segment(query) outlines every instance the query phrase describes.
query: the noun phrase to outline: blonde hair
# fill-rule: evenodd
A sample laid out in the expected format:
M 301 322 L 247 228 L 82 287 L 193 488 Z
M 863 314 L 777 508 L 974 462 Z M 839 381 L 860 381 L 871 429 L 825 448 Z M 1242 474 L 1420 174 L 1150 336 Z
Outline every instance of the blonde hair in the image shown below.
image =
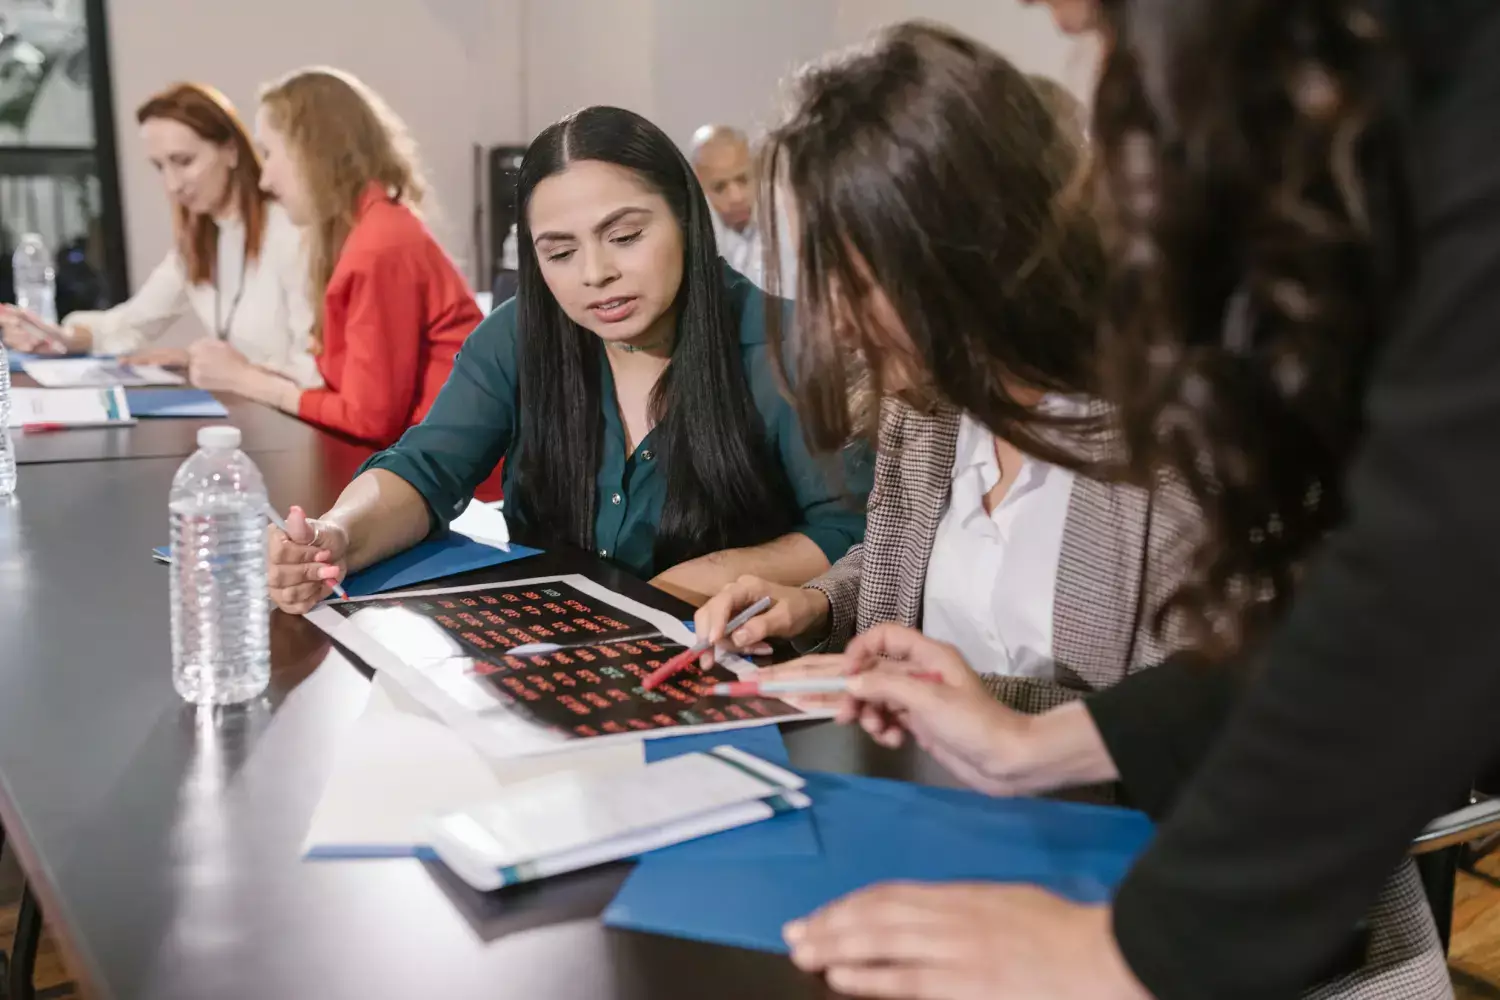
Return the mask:
M 428 185 L 422 173 L 415 145 L 405 124 L 376 93 L 350 73 L 331 68 L 315 67 L 298 70 L 264 88 L 259 98 L 271 124 L 283 137 L 303 176 L 314 218 L 308 229 L 309 292 L 316 311 L 311 343 L 316 354 L 323 346 L 323 299 L 343 246 L 354 225 L 362 196 L 372 183 L 377 184 L 394 199 L 415 211 L 427 196 Z

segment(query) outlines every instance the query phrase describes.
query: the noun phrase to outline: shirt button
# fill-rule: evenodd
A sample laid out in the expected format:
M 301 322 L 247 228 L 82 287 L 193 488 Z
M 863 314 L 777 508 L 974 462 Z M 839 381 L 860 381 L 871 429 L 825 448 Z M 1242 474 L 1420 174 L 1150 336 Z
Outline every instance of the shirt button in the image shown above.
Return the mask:
M 655 454 L 649 449 L 644 449 L 641 453 L 642 460 L 648 462 L 653 460 Z
M 607 558 L 608 552 L 606 548 L 600 548 L 598 551 L 598 555 L 602 558 Z
M 617 492 L 612 495 L 611 500 L 612 504 L 616 505 L 620 505 L 622 501 L 622 497 L 620 493 Z

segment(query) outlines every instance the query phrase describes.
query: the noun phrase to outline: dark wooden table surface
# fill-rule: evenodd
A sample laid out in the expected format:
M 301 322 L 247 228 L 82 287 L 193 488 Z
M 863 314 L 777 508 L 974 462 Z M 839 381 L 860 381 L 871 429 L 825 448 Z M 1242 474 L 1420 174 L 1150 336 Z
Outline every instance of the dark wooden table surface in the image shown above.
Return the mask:
M 150 559 L 150 548 L 166 541 L 168 483 L 192 441 L 180 434 L 177 456 L 29 464 L 20 469 L 17 500 L 0 509 L 0 818 L 54 929 L 89 995 L 157 1000 L 283 997 L 355 998 L 412 997 L 627 998 L 823 996 L 824 988 L 779 957 L 604 929 L 597 919 L 626 871 L 619 865 L 489 896 L 473 892 L 438 868 L 413 861 L 303 863 L 299 848 L 340 740 L 365 705 L 369 676 L 302 619 L 273 614 L 273 682 L 267 699 L 248 709 L 200 712 L 179 702 L 171 684 L 167 570 Z M 285 441 L 247 441 L 278 508 L 299 502 L 316 511 L 331 502 L 361 458 L 360 450 L 297 426 Z M 793 758 L 801 766 L 926 778 L 938 774 L 925 760 L 887 755 L 850 733 L 815 724 L 787 734 Z M 583 553 L 556 552 L 458 579 L 465 582 L 577 571 L 667 611 L 684 611 L 673 599 Z
M 229 412 L 229 418 L 143 418 L 134 426 L 110 428 L 87 428 L 28 434 L 17 431 L 13 434 L 18 464 L 26 464 L 185 456 L 195 451 L 197 429 L 210 424 L 229 422 L 241 429 L 246 451 L 315 453 L 321 450 L 356 447 L 274 409 L 225 393 L 221 398 Z M 35 382 L 22 373 L 13 375 L 14 386 L 36 386 Z

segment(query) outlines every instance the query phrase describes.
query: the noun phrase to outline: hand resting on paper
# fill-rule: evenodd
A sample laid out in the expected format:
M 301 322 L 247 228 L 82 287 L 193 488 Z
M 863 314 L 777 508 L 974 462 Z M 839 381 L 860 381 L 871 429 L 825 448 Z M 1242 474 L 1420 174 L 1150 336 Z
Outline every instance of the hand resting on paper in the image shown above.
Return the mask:
M 834 708 L 838 724 L 858 723 L 877 743 L 894 749 L 911 736 L 927 753 L 972 788 L 993 795 L 1021 795 L 1116 779 L 1117 771 L 1084 705 L 1074 701 L 1036 717 L 1016 712 L 995 699 L 953 646 L 929 638 L 916 630 L 888 622 L 856 637 L 843 654 L 810 656 L 758 672 L 758 680 L 785 680 L 813 677 L 848 676 L 847 694 L 817 697 L 798 696 L 798 703 Z
M 279 609 L 290 614 L 304 614 L 331 594 L 333 584 L 342 580 L 347 572 L 348 535 L 339 525 L 326 521 L 308 519 L 302 508 L 293 505 L 286 519 L 289 534 L 272 525 L 268 527 L 267 546 L 270 596 Z
M 126 363 L 144 365 L 155 365 L 167 368 L 185 369 L 189 367 L 189 352 L 186 348 L 158 347 L 147 348 L 130 353 L 122 358 Z
M 770 649 L 764 644 L 771 638 L 793 639 L 805 638 L 826 632 L 829 615 L 829 602 L 820 590 L 778 584 L 752 575 L 744 575 L 721 590 L 695 613 L 695 630 L 697 635 L 716 644 L 723 643 L 729 650 L 749 655 L 762 655 Z M 728 623 L 742 611 L 767 595 L 774 600 L 772 606 L 729 635 L 724 634 Z M 700 666 L 706 670 L 715 663 L 715 649 L 711 648 L 700 659 Z
M 47 322 L 30 312 L 13 305 L 0 304 L 0 336 L 8 349 L 22 352 L 49 355 L 87 353 L 92 344 L 92 337 L 87 329 L 80 327 L 65 327 Z

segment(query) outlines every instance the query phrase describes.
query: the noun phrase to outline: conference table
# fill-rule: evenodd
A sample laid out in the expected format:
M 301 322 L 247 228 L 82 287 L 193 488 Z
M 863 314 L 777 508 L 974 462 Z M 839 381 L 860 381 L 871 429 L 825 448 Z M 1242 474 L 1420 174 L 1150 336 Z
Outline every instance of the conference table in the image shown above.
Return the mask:
M 598 918 L 630 868 L 619 864 L 491 894 L 474 892 L 438 865 L 411 860 L 313 862 L 301 860 L 302 841 L 340 741 L 366 705 L 371 671 L 302 618 L 272 613 L 273 673 L 268 695 L 246 708 L 198 709 L 180 702 L 171 683 L 167 568 L 152 561 L 150 548 L 166 542 L 168 485 L 204 420 L 183 419 L 16 438 L 21 464 L 16 499 L 0 508 L 0 823 L 86 996 L 159 1000 L 297 997 L 733 998 L 826 996 L 826 987 L 779 956 L 604 928 Z M 329 505 L 369 451 L 257 404 L 225 396 L 224 400 L 279 509 L 297 503 L 317 512 Z M 786 741 L 796 766 L 946 782 L 941 770 L 922 754 L 885 752 L 855 733 L 824 723 L 786 726 Z M 446 585 L 575 572 L 677 616 L 688 607 L 588 553 L 545 545 L 544 555 L 443 581 Z

